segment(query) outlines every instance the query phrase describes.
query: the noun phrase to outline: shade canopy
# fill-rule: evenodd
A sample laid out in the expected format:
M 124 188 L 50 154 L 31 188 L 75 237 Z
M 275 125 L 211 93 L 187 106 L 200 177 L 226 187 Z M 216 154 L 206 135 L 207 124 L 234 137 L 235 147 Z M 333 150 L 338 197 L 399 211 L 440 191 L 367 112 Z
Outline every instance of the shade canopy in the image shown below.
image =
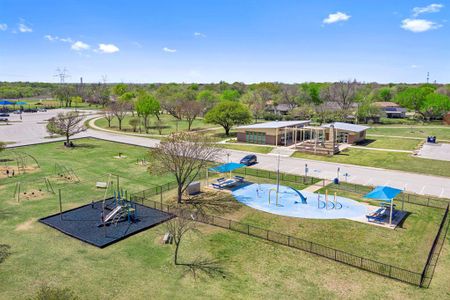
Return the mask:
M 389 202 L 402 192 L 402 190 L 395 188 L 387 186 L 378 186 L 370 192 L 365 195 L 364 198 L 366 198 L 383 201 L 387 201 Z
M 209 170 L 214 172 L 223 173 L 230 172 L 236 169 L 238 169 L 246 166 L 246 165 L 238 163 L 231 162 L 215 167 L 209 169 Z
M 13 105 L 16 103 L 12 102 L 11 102 L 7 100 L 0 100 L 0 105 Z

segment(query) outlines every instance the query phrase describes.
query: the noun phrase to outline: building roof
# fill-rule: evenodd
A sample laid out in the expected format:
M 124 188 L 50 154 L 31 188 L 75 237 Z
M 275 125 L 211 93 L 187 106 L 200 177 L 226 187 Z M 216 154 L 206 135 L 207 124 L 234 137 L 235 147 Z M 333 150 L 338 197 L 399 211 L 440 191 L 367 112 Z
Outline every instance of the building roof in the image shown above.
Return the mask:
M 305 125 L 310 123 L 310 121 L 308 120 L 303 120 L 299 121 L 276 121 L 261 123 L 254 124 L 242 126 L 237 127 L 237 129 L 273 129 L 287 127 L 299 125 Z
M 377 107 L 381 108 L 396 107 L 400 107 L 397 103 L 393 102 L 385 101 L 387 102 L 374 102 L 373 104 Z
M 358 133 L 366 130 L 370 128 L 371 127 L 359 125 L 347 123 L 339 122 L 334 122 L 336 123 L 322 125 L 322 127 L 324 127 L 329 128 L 332 124 L 336 130 L 337 129 L 347 131 L 356 132 Z

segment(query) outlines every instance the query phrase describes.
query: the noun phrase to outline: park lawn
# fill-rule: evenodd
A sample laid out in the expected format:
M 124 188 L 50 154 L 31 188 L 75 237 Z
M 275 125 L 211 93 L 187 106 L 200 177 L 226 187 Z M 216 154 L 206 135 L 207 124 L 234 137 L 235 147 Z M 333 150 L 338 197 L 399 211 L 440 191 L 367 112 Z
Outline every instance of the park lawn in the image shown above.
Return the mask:
M 363 146 L 369 148 L 380 148 L 384 149 L 403 150 L 411 150 L 411 151 L 416 149 L 420 141 L 413 139 L 404 139 L 384 137 L 372 136 L 367 137 L 363 142 L 357 144 L 357 146 Z
M 188 131 L 188 122 L 185 120 L 178 120 L 170 115 L 165 114 L 160 116 L 160 118 L 163 122 L 164 127 L 161 133 L 162 135 L 166 135 L 178 131 Z M 99 127 L 111 130 L 118 130 L 118 122 L 117 118 L 113 118 L 111 122 L 111 127 L 108 127 L 108 123 L 105 118 L 101 118 L 95 121 L 95 125 L 99 126 Z M 205 123 L 202 118 L 197 118 L 193 123 L 191 127 L 191 131 L 195 131 L 203 129 L 212 128 L 217 127 L 217 125 Z M 132 126 L 130 126 L 129 121 L 134 117 L 130 114 L 123 119 L 122 124 L 122 131 L 127 132 L 133 132 Z M 148 134 L 159 135 L 158 130 L 154 126 L 157 119 L 152 115 L 149 119 L 149 127 Z M 141 133 L 146 133 L 143 127 Z M 137 133 L 139 133 L 139 128 L 137 128 Z
M 163 224 L 126 239 L 104 249 L 99 249 L 72 238 L 36 221 L 36 219 L 58 212 L 56 196 L 50 193 L 40 200 L 23 201 L 19 204 L 12 200 L 12 191 L 16 180 L 29 183 L 41 180 L 43 176 L 53 176 L 54 163 L 58 162 L 74 169 L 82 182 L 75 184 L 67 183 L 57 184 L 54 178 L 54 187 L 62 189 L 64 209 L 79 206 L 101 198 L 104 191 L 95 189 L 95 181 L 107 178 L 106 173 L 113 172 L 121 174 L 121 186 L 130 191 L 148 188 L 154 184 L 162 184 L 173 179 L 170 175 L 154 176 L 148 174 L 145 166 L 135 164 L 136 160 L 145 158 L 146 148 L 88 139 L 75 141 L 79 148 L 65 149 L 60 142 L 24 147 L 19 150 L 34 155 L 42 166 L 40 171 L 0 181 L 0 244 L 11 245 L 11 255 L 0 263 L 0 299 L 24 299 L 32 296 L 41 284 L 70 288 L 82 299 L 128 299 L 132 297 L 136 299 L 150 298 L 155 299 L 179 298 L 212 299 L 286 298 L 325 299 L 376 299 L 383 298 L 404 299 L 444 299 L 449 297 L 450 255 L 448 238 L 443 251 L 430 289 L 422 289 L 353 268 L 310 254 L 226 230 L 204 225 L 198 225 L 199 232 L 190 233 L 181 246 L 180 255 L 182 261 L 189 262 L 198 257 L 219 261 L 224 273 L 208 276 L 201 272 L 196 279 L 185 267 L 173 265 L 173 246 L 160 244 L 165 231 Z M 114 159 L 119 151 L 128 158 Z
M 416 138 L 425 138 L 429 136 L 436 136 L 438 141 L 441 139 L 446 140 L 450 140 L 450 126 L 438 126 L 434 125 L 426 126 L 405 126 L 400 125 L 396 126 L 375 126 L 367 130 L 367 134 L 370 139 L 371 134 L 391 136 L 400 136 Z
M 292 157 L 307 159 L 324 161 L 338 163 L 366 166 L 398 170 L 409 172 L 450 177 L 450 162 L 437 160 L 426 159 L 412 156 L 408 153 L 391 152 L 383 151 L 370 151 L 362 149 L 349 148 L 332 157 L 309 154 L 299 152 L 295 152 Z
M 226 149 L 236 150 L 250 152 L 266 154 L 271 152 L 274 148 L 275 147 L 267 146 L 247 145 L 236 144 L 228 143 L 227 144 L 223 143 L 222 144 L 218 144 L 219 147 Z

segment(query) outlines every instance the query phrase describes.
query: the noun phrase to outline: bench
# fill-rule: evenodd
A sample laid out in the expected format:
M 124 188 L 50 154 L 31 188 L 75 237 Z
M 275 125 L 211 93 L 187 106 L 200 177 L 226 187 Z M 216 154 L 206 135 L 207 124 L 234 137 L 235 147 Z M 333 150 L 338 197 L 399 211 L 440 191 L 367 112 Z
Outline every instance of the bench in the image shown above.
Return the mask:
M 96 187 L 99 188 L 107 188 L 107 182 L 96 182 Z

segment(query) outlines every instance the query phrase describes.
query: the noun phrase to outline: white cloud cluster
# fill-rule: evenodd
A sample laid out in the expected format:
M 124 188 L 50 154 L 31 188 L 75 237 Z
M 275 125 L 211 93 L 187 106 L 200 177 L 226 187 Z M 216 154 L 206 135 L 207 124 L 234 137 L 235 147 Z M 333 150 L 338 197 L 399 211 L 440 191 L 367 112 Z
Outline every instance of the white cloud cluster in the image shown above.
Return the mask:
M 100 43 L 98 46 L 97 52 L 109 54 L 118 52 L 120 50 L 116 45 L 112 44 L 106 44 Z
M 48 40 L 53 42 L 54 41 L 59 41 L 67 43 L 73 43 L 73 40 L 72 39 L 68 37 L 69 38 L 61 38 L 57 36 L 49 35 L 45 35 L 44 38 Z
M 164 47 L 163 50 L 165 52 L 171 53 L 175 53 L 177 50 L 176 49 L 172 49 L 167 47 Z
M 407 18 L 402 21 L 401 29 L 402 28 L 415 33 L 425 32 L 430 30 L 437 29 L 441 27 L 441 25 L 431 21 L 423 19 L 413 19 Z
M 430 4 L 430 5 L 423 7 L 414 7 L 412 11 L 413 12 L 413 16 L 416 17 L 420 15 L 420 14 L 431 13 L 435 13 L 440 11 L 444 6 L 443 4 Z
M 329 14 L 328 17 L 323 20 L 323 23 L 327 24 L 331 24 L 333 23 L 346 21 L 350 19 L 351 17 L 351 16 L 345 13 L 341 12 L 337 11 L 339 12 Z
M 71 49 L 77 51 L 81 51 L 90 49 L 90 45 L 87 44 L 81 41 L 77 41 L 75 42 L 71 45 Z
M 206 35 L 204 33 L 198 32 L 194 32 L 194 36 L 197 37 L 202 38 L 206 38 Z
M 0 23 L 0 31 L 6 31 L 8 29 L 8 25 L 4 23 Z
M 22 33 L 28 33 L 33 31 L 32 28 L 26 25 L 22 19 L 21 22 L 19 24 L 18 30 Z

